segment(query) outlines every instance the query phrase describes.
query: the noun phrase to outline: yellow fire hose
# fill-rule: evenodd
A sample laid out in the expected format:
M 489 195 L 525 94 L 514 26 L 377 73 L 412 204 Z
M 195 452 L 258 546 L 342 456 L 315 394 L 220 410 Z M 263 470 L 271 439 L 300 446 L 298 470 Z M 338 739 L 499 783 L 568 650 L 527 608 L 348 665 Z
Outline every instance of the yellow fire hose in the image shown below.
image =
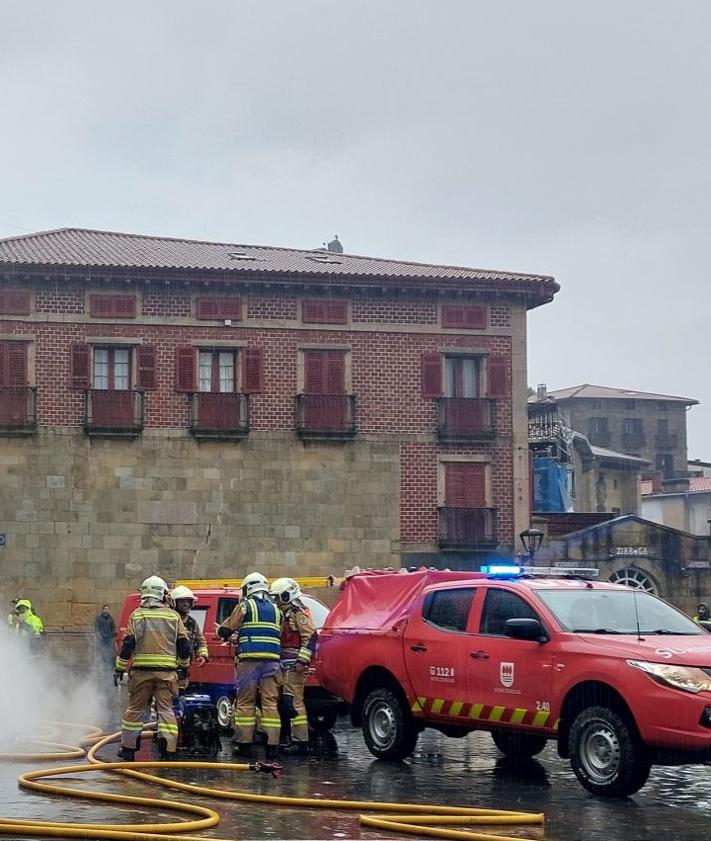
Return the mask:
M 221 818 L 217 811 L 194 803 L 78 789 L 38 782 L 43 778 L 97 772 L 114 772 L 170 789 L 206 797 L 282 807 L 363 811 L 381 813 L 377 815 L 359 814 L 360 825 L 386 831 L 465 841 L 522 841 L 510 836 L 442 827 L 457 825 L 485 825 L 494 826 L 543 824 L 544 814 L 481 808 L 296 797 L 257 794 L 243 791 L 232 791 L 188 784 L 146 773 L 137 769 L 205 769 L 225 771 L 255 770 L 253 765 L 241 763 L 220 763 L 199 761 L 179 762 L 104 762 L 95 756 L 104 746 L 119 739 L 120 733 L 104 736 L 100 729 L 92 726 L 51 723 L 58 728 L 73 728 L 81 731 L 80 745 L 93 745 L 87 755 L 82 747 L 42 740 L 42 745 L 57 748 L 55 752 L 0 754 L 0 760 L 16 761 L 82 758 L 86 755 L 89 764 L 75 765 L 27 772 L 17 777 L 20 787 L 42 793 L 131 806 L 167 810 L 193 816 L 189 819 L 170 823 L 111 824 L 58 822 L 0 818 L 0 835 L 39 837 L 114 839 L 118 841 L 206 841 L 186 834 L 216 826 Z M 143 732 L 142 737 L 154 737 L 154 731 Z

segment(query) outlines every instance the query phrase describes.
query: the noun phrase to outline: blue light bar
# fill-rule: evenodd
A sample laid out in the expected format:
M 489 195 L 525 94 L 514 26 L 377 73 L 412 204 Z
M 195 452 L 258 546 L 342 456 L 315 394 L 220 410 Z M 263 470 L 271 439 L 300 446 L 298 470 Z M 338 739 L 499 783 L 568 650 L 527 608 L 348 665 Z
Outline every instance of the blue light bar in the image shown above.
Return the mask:
M 524 573 L 524 569 L 522 566 L 509 564 L 490 564 L 492 565 L 481 566 L 479 571 L 494 577 L 515 577 Z

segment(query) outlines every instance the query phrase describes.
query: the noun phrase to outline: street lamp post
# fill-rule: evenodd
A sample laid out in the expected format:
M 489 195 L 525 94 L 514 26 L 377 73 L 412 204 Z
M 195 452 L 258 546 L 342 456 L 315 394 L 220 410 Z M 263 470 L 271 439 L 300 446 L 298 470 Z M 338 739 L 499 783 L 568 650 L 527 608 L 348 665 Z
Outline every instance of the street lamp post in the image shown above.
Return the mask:
M 520 539 L 528 556 L 529 561 L 532 565 L 535 555 L 540 548 L 544 537 L 544 533 L 538 529 L 534 528 L 528 528 L 519 534 Z

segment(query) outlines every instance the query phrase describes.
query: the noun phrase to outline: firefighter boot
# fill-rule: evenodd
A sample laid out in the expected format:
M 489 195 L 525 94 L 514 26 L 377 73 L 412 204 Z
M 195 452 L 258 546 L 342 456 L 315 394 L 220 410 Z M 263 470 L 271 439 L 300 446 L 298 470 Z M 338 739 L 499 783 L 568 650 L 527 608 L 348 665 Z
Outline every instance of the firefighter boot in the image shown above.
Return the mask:
M 274 760 L 278 758 L 279 754 L 279 745 L 266 745 L 266 760 Z
M 233 755 L 238 757 L 245 758 L 252 758 L 252 743 L 237 743 L 233 745 Z
M 123 747 L 123 746 L 118 749 L 117 755 L 120 760 L 127 762 L 135 762 L 135 750 L 131 748 Z
M 294 741 L 282 749 L 282 753 L 287 756 L 307 756 L 309 753 L 309 747 L 308 742 L 302 741 Z

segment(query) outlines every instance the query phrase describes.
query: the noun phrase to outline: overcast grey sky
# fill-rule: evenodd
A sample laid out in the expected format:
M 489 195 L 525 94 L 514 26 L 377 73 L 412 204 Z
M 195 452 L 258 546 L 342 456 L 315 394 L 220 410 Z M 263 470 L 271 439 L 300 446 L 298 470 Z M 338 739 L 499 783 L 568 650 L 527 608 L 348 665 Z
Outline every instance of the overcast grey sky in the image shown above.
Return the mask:
M 563 289 L 555 301 L 530 316 L 529 381 L 555 388 L 586 382 L 696 397 L 703 403 L 689 412 L 690 456 L 711 460 L 711 381 L 707 369 L 711 208 L 709 153 L 711 149 L 711 2 L 689 0 L 535 0 L 402 0 L 149 2 L 0 0 L 0 86 L 4 128 L 0 134 L 0 236 L 69 225 L 238 242 L 313 248 L 337 232 L 351 253 L 555 274 Z

